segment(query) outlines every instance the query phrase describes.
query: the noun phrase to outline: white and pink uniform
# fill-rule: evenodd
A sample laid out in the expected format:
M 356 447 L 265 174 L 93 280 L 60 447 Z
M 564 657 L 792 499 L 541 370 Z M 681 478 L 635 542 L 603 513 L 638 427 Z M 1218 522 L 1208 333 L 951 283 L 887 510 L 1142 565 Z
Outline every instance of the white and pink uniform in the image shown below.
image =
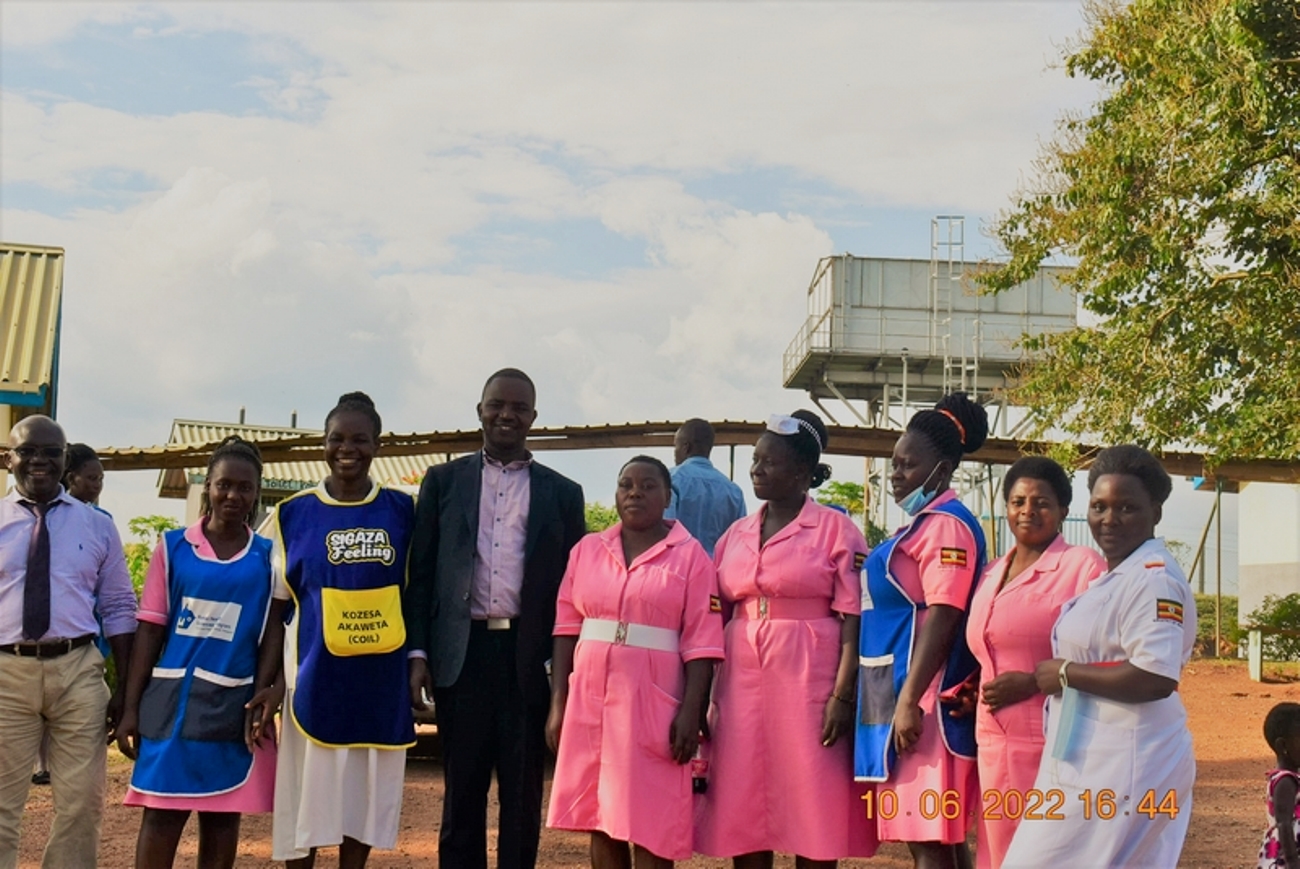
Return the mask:
M 675 521 L 667 537 L 625 565 L 620 524 L 583 538 L 573 549 L 558 595 L 555 636 L 581 636 L 576 648 L 547 818 L 549 828 L 599 831 L 617 840 L 633 842 L 658 856 L 678 861 L 692 856 L 692 788 L 690 764 L 678 765 L 671 755 L 670 727 L 681 705 L 685 684 L 685 662 L 723 657 L 722 628 L 715 569 L 699 543 Z M 626 628 L 626 640 L 587 639 L 592 622 L 618 622 Z M 675 631 L 678 651 L 636 645 L 638 636 L 649 633 L 663 646 Z

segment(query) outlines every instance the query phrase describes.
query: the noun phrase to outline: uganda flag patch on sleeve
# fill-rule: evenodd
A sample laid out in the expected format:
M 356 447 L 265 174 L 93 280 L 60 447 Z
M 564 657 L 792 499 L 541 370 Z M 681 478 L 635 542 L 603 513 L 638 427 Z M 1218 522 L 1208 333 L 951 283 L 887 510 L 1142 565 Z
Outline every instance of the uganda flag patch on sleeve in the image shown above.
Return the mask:
M 856 571 L 861 571 L 867 557 L 867 553 L 854 553 L 853 558 L 853 569 Z
M 709 608 L 710 612 L 720 613 L 722 609 L 720 598 L 718 595 L 710 595 L 709 600 Z
M 967 550 L 960 548 L 951 548 L 945 547 L 940 549 L 940 564 L 943 566 L 958 567 L 963 568 L 968 566 L 968 555 Z
M 1157 599 L 1156 604 L 1157 608 L 1156 613 L 1156 617 L 1157 621 L 1170 621 L 1178 624 L 1182 624 L 1184 620 L 1183 614 L 1184 610 L 1183 606 L 1179 601 L 1168 599 Z

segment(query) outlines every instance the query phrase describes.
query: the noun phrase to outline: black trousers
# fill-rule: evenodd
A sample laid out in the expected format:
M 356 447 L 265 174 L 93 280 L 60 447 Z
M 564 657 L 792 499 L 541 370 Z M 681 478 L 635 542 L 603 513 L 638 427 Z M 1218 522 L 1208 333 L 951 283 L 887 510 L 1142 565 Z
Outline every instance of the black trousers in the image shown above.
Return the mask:
M 442 748 L 446 790 L 439 844 L 439 864 L 446 869 L 487 869 L 486 840 L 487 798 L 494 769 L 496 773 L 500 803 L 497 866 L 501 869 L 534 869 L 542 819 L 543 772 L 545 755 L 544 729 L 548 705 L 526 703 L 518 682 L 516 666 L 516 629 L 488 631 L 484 622 L 474 621 L 472 626 L 464 665 L 455 685 L 435 690 L 436 713 Z

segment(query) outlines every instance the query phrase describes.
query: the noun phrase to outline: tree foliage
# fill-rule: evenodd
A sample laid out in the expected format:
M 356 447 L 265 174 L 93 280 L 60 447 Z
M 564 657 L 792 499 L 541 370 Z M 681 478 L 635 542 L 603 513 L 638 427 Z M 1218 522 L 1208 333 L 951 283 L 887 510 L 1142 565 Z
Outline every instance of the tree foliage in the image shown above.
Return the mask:
M 843 508 L 853 518 L 862 523 L 865 536 L 869 545 L 873 547 L 884 541 L 889 536 L 886 530 L 865 519 L 865 490 L 863 485 L 851 482 L 837 481 L 830 481 L 817 491 L 815 498 L 821 504 Z
M 1249 614 L 1247 621 L 1250 626 L 1289 632 L 1300 631 L 1300 594 L 1293 593 L 1285 596 L 1266 595 L 1261 605 Z M 1263 639 L 1263 654 L 1268 660 L 1285 661 L 1300 660 L 1300 636 L 1293 636 L 1286 634 L 1264 634 Z
M 1218 655 L 1231 657 L 1237 655 L 1237 649 L 1247 632 L 1238 625 L 1238 597 L 1225 595 L 1221 597 L 1222 609 Z M 1215 614 L 1216 596 L 1211 594 L 1196 594 L 1195 599 L 1198 618 L 1197 640 L 1194 649 L 1196 654 L 1204 656 L 1215 656 Z M 1285 660 L 1285 658 L 1274 656 L 1269 660 Z
M 1096 321 L 1067 332 L 1025 340 L 1040 360 L 1022 370 L 1016 400 L 1035 410 L 1039 436 L 1050 428 L 1155 447 L 1182 444 L 1204 448 L 1215 458 L 1300 456 L 1300 172 L 1300 0 L 1086 0 L 1087 31 L 1064 57 L 1067 74 L 1097 81 L 1102 93 L 1090 114 L 1066 116 L 1039 159 L 1036 178 L 991 228 L 1007 257 L 979 278 L 989 290 L 1006 289 L 1030 277 L 1042 262 L 1062 256 L 1076 262 L 1068 281 Z
M 181 526 L 173 517 L 158 515 L 148 515 L 132 518 L 128 523 L 128 528 L 136 540 L 124 544 L 123 548 L 136 596 L 140 595 L 153 550 L 163 533 Z
M 615 524 L 619 519 L 616 509 L 597 502 L 588 502 L 585 506 L 585 515 L 587 532 L 596 532 L 605 530 Z
M 839 481 L 830 481 L 817 491 L 815 498 L 820 504 L 839 506 L 846 510 L 850 516 L 859 517 L 863 515 L 865 507 L 865 490 L 861 484 Z

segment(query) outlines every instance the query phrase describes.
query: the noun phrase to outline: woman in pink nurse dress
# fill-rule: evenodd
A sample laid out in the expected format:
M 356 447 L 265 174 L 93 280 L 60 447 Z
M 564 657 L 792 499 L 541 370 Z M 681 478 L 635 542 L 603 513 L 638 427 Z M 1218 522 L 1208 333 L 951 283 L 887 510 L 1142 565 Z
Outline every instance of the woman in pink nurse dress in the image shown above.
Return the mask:
M 605 531 L 585 536 L 573 550 L 557 601 L 552 702 L 546 730 L 548 744 L 558 753 L 546 824 L 555 829 L 590 831 L 592 867 L 627 865 L 629 846 L 636 851 L 637 866 L 663 865 L 692 856 L 692 788 L 690 760 L 696 751 L 712 663 L 722 657 L 722 627 L 714 567 L 701 546 L 680 524 L 662 519 L 672 489 L 666 466 L 651 457 L 636 457 L 621 469 L 615 501 L 621 521 Z

